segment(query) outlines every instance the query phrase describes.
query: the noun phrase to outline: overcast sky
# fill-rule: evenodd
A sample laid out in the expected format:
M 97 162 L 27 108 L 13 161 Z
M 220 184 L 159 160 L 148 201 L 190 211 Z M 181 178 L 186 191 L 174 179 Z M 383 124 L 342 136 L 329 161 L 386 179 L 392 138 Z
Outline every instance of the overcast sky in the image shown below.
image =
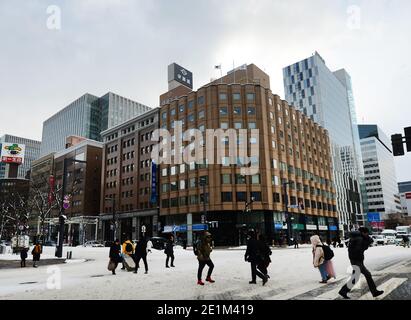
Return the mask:
M 409 35 L 411 28 L 411 0 L 367 0 L 361 1 L 331 0 L 194 0 L 66 0 L 0 0 L 0 135 L 7 133 L 40 140 L 43 121 L 86 92 L 98 95 L 111 91 L 153 107 L 158 106 L 158 96 L 167 90 L 167 64 L 177 62 L 193 72 L 195 88 L 209 82 L 210 78 L 220 76 L 214 65 L 221 63 L 225 74 L 234 64 L 254 63 L 270 74 L 272 91 L 284 97 L 282 68 L 309 56 L 315 51 L 319 52 L 331 70 L 344 68 L 351 74 L 359 123 L 376 123 L 389 135 L 402 132 L 403 128 L 411 125 L 411 106 L 408 97 L 411 81 L 411 43 Z M 411 154 L 395 159 L 398 181 L 411 180 Z M 46 9 L 54 4 L 61 9 L 61 29 L 48 29 L 47 20 L 51 21 Z

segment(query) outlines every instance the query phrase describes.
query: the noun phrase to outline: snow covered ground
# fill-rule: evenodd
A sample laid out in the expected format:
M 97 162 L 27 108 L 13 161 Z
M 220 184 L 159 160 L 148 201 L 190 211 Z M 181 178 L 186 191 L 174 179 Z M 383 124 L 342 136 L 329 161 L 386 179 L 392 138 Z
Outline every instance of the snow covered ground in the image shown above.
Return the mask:
M 64 248 L 64 257 L 67 250 L 73 251 L 73 260 L 69 263 L 56 266 L 41 266 L 36 269 L 31 267 L 31 259 L 27 262 L 28 268 L 4 269 L 0 270 L 0 299 L 167 299 L 287 299 L 322 286 L 319 282 L 320 278 L 318 270 L 313 268 L 311 249 L 305 246 L 299 249 L 273 249 L 272 262 L 269 268 L 270 279 L 264 288 L 259 279 L 257 285 L 249 285 L 250 275 L 250 264 L 244 261 L 244 250 L 216 249 L 212 252 L 212 259 L 215 265 L 213 276 L 216 282 L 203 287 L 196 285 L 197 261 L 192 250 L 183 250 L 180 246 L 175 249 L 175 268 L 165 269 L 165 256 L 163 252 L 155 250 L 148 256 L 149 273 L 144 275 L 144 268 L 140 269 L 138 274 L 117 269 L 117 275 L 113 276 L 107 269 L 109 248 Z M 366 251 L 366 264 L 370 270 L 375 272 L 385 267 L 398 263 L 411 262 L 411 249 L 392 246 L 373 247 Z M 333 262 L 339 279 L 347 277 L 347 269 L 349 262 L 346 248 L 336 248 Z M 53 284 L 61 273 L 61 289 L 48 289 L 46 284 Z M 54 246 L 43 249 L 46 256 L 54 256 Z M 6 255 L 0 255 L 0 260 L 4 259 Z M 203 279 L 207 270 L 206 266 Z

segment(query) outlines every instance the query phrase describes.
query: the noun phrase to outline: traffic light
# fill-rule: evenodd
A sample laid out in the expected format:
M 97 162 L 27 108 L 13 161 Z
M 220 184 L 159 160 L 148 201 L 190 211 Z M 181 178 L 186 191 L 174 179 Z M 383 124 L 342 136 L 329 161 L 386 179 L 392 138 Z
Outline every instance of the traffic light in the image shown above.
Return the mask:
M 403 142 L 403 138 L 401 134 L 393 134 L 395 135 L 391 135 L 391 139 L 393 150 L 394 157 L 395 156 L 401 156 L 405 154 L 404 151 Z
M 404 128 L 406 144 L 407 152 L 411 152 L 411 127 L 406 127 L 408 128 Z

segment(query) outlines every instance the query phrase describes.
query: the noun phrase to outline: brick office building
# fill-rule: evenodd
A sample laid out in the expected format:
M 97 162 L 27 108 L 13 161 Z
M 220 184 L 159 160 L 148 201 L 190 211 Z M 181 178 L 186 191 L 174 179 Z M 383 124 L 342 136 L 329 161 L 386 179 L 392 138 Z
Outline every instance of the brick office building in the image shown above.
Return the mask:
M 159 108 L 149 111 L 101 133 L 104 143 L 102 179 L 100 209 L 101 209 L 99 230 L 101 238 L 107 241 L 113 240 L 113 216 L 117 222 L 116 237 L 123 241 L 127 238 L 138 239 L 145 226 L 147 236 L 157 235 L 157 219 L 158 213 L 157 204 L 151 201 L 152 190 L 151 185 L 151 172 L 152 168 L 151 157 L 151 151 L 155 142 L 151 141 L 152 132 L 158 128 L 158 118 Z
M 164 231 L 180 230 L 190 243 L 192 241 L 194 226 L 201 225 L 205 199 L 207 221 L 217 221 L 213 225 L 212 230 L 216 245 L 232 245 L 245 243 L 244 228 L 256 228 L 270 239 L 279 242 L 285 237 L 287 228 L 284 201 L 284 191 L 286 187 L 292 218 L 293 237 L 299 236 L 302 241 L 308 241 L 310 235 L 317 233 L 328 239 L 338 233 L 338 224 L 335 203 L 335 192 L 332 186 L 332 173 L 329 138 L 326 130 L 292 107 L 279 97 L 271 92 L 269 85 L 269 76 L 253 64 L 234 70 L 224 77 L 202 87 L 195 91 L 186 90 L 186 94 L 166 103 L 167 94 L 163 94 L 159 101 L 164 101 L 160 110 L 160 127 L 167 129 L 173 134 L 176 120 L 183 121 L 183 130 L 195 128 L 203 132 L 207 129 L 230 128 L 259 129 L 259 173 L 251 176 L 241 176 L 239 165 L 210 164 L 161 164 L 160 169 L 160 215 L 165 226 Z M 245 210 L 246 204 L 253 197 L 254 201 L 249 207 L 250 211 Z M 205 194 L 201 185 L 201 181 L 206 182 Z M 256 141 L 248 138 L 248 147 Z M 225 140 L 216 142 L 226 144 Z

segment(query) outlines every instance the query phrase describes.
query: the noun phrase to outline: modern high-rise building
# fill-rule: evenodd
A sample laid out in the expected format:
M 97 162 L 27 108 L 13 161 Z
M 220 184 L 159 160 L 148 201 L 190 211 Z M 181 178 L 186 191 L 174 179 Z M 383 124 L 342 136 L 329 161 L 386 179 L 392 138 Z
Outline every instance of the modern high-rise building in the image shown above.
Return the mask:
M 71 136 L 80 136 L 89 139 L 101 141 L 100 132 L 117 125 L 147 111 L 152 109 L 142 104 L 109 92 L 100 98 L 88 93 L 82 96 L 60 111 L 48 119 L 43 124 L 43 129 L 40 156 L 42 156 L 61 150 L 65 148 L 66 137 Z
M 23 179 L 27 177 L 27 172 L 31 169 L 31 165 L 32 161 L 33 161 L 39 157 L 40 149 L 41 142 L 34 140 L 15 136 L 6 134 L 0 137 L 0 151 L 2 143 L 14 143 L 21 144 L 25 145 L 24 159 L 23 163 L 18 166 L 17 178 Z M 4 163 L 3 164 L 0 159 L 0 179 L 7 177 L 8 164 Z
M 348 73 L 343 69 L 333 72 L 327 67 L 322 57 L 317 52 L 310 57 L 286 67 L 283 70 L 285 96 L 287 101 L 312 120 L 328 130 L 331 141 L 331 151 L 333 162 L 333 179 L 336 191 L 337 209 L 342 226 L 346 232 L 355 224 L 361 225 L 365 222 L 362 205 L 362 196 L 364 192 L 361 154 L 355 112 L 355 108 L 350 77 Z
M 403 181 L 405 182 L 400 182 L 399 181 L 398 186 L 400 197 L 402 212 L 405 216 L 411 217 L 411 181 Z
M 170 135 L 171 153 L 174 157 L 173 163 L 160 163 L 160 217 L 164 233 L 175 233 L 191 243 L 197 231 L 210 227 L 216 245 L 236 245 L 245 243 L 248 229 L 252 228 L 265 235 L 270 242 L 285 243 L 288 235 L 306 243 L 312 234 L 318 233 L 325 239 L 335 237 L 338 233 L 338 222 L 335 203 L 335 192 L 332 181 L 332 169 L 328 131 L 270 91 L 269 76 L 253 64 L 238 69 L 217 80 L 203 86 L 196 91 L 190 91 L 162 104 L 160 110 L 160 129 L 167 129 Z M 214 144 L 204 146 L 205 150 L 216 150 L 216 144 L 223 147 L 225 154 L 204 154 L 200 161 L 175 161 L 177 155 L 189 142 L 179 146 L 177 128 L 181 123 L 183 132 L 200 133 L 203 138 L 207 131 L 232 129 L 238 134 L 245 128 L 247 137 L 213 137 Z M 251 165 L 259 169 L 255 172 L 244 173 L 244 157 L 240 152 L 230 156 L 231 147 L 246 146 Z M 253 148 L 258 149 L 258 154 L 249 154 Z M 250 135 L 254 129 L 258 131 L 255 137 Z
M 359 124 L 358 129 L 360 140 L 367 195 L 368 208 L 368 212 L 379 212 L 381 219 L 387 218 L 387 214 L 402 212 L 401 209 L 393 155 L 392 153 L 390 141 L 386 135 L 377 125 L 371 124 Z

